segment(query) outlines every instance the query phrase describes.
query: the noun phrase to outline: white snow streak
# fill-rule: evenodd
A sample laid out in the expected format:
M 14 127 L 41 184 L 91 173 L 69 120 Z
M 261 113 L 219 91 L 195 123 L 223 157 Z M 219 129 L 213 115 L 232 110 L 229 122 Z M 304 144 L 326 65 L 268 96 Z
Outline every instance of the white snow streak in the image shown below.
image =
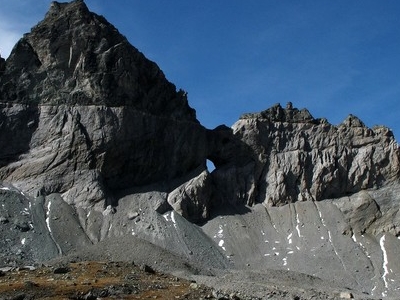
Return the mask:
M 48 202 L 47 211 L 47 216 L 46 221 L 47 227 L 49 232 L 51 233 L 50 220 L 50 215 L 51 201 Z
M 383 255 L 383 268 L 384 272 L 382 276 L 385 286 L 385 288 L 388 288 L 388 284 L 387 277 L 385 277 L 389 274 L 388 267 L 388 258 L 384 243 L 385 243 L 385 235 L 383 235 L 380 240 L 380 245 Z M 386 295 L 385 291 L 384 293 L 383 291 L 382 296 L 385 297 Z
M 288 242 L 288 244 L 292 244 L 292 234 L 294 233 L 290 233 L 287 238 Z
M 3 190 L 10 191 L 10 188 L 6 187 L 1 187 L 0 190 Z
M 355 235 L 353 233 L 352 238 L 352 239 L 356 244 L 357 242 Z
M 175 218 L 175 214 L 174 213 L 176 212 L 172 211 L 171 214 L 171 219 L 175 228 L 177 228 L 177 226 Z
M 27 238 L 24 238 L 21 240 L 21 244 L 24 245 L 25 245 L 26 239 Z
M 69 58 L 68 67 L 70 67 L 72 58 L 73 51 L 73 47 L 71 45 L 70 48 L 70 54 Z
M 296 230 L 299 238 L 300 236 L 301 238 L 300 228 L 299 230 L 300 223 L 299 216 L 300 215 L 296 214 L 296 221 L 297 225 L 296 226 Z

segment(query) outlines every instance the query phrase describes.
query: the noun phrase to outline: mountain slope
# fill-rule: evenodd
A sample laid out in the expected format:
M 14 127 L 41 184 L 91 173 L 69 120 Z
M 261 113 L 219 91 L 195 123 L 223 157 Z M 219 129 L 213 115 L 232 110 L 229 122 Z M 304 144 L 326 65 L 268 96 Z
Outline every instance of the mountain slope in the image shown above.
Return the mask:
M 399 148 L 390 130 L 384 127 L 368 128 L 352 114 L 340 125 L 334 126 L 324 119 L 316 119 L 305 109 L 299 110 L 290 103 L 284 108 L 278 104 L 260 113 L 245 114 L 230 128 L 222 125 L 212 130 L 205 129 L 196 119 L 195 112 L 188 104 L 186 94 L 169 82 L 156 64 L 148 60 L 102 17 L 90 12 L 82 0 L 68 3 L 53 2 L 45 18 L 19 41 L 6 61 L 0 60 L 0 234 L 0 265 L 16 265 L 72 256 L 85 259 L 140 260 L 164 270 L 213 284 L 221 283 L 223 276 L 210 282 L 210 275 L 231 275 L 236 283 L 242 272 L 248 281 L 259 282 L 263 277 L 270 284 L 287 284 L 301 288 L 301 281 L 306 279 L 311 290 L 317 285 L 331 292 L 351 288 L 355 295 L 370 297 L 396 296 L 400 288 L 398 263 L 400 226 L 399 202 L 400 156 Z M 207 158 L 217 167 L 210 173 L 206 166 Z

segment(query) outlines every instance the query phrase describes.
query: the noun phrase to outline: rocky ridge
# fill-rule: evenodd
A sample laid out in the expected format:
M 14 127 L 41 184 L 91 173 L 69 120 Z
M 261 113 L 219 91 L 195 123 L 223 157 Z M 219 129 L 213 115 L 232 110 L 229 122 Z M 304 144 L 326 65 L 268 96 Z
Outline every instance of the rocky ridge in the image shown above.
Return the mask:
M 142 258 L 144 262 L 154 264 L 155 258 L 148 253 L 163 251 L 175 263 L 158 262 L 158 268 L 191 276 L 209 276 L 233 270 L 252 270 L 248 278 L 263 277 L 265 270 L 273 269 L 304 274 L 371 297 L 395 295 L 400 287 L 396 277 L 400 272 L 397 260 L 400 230 L 399 199 L 399 148 L 390 130 L 382 126 L 370 129 L 352 114 L 336 127 L 324 119 L 316 119 L 305 109 L 299 110 L 290 103 L 284 108 L 278 104 L 260 113 L 245 114 L 230 128 L 223 125 L 211 130 L 205 128 L 196 120 L 195 112 L 188 104 L 186 93 L 169 82 L 155 63 L 148 60 L 102 17 L 90 12 L 82 0 L 69 3 L 53 2 L 45 18 L 18 42 L 7 60 L 0 59 L 0 198 L 1 266 L 37 262 L 84 251 L 94 254 L 93 244 L 110 259 L 121 260 L 128 256 L 125 249 L 131 249 L 133 259 Z M 206 166 L 207 158 L 217 167 L 210 173 Z

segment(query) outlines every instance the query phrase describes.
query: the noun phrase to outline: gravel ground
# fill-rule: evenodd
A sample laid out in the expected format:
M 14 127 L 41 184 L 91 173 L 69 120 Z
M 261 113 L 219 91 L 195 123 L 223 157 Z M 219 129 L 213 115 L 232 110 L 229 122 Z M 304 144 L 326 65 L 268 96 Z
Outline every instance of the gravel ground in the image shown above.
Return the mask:
M 262 272 L 249 269 L 238 270 L 205 268 L 178 255 L 173 254 L 146 241 L 133 237 L 108 239 L 70 255 L 47 261 L 44 265 L 36 266 L 34 270 L 30 268 L 21 268 L 4 269 L 0 274 L 0 299 L 95 299 L 99 298 L 112 299 L 179 299 L 273 299 L 305 300 L 314 299 L 344 299 L 352 297 L 356 299 L 371 299 L 364 295 L 358 295 L 352 291 L 336 287 L 316 277 L 290 271 L 274 270 L 269 269 Z

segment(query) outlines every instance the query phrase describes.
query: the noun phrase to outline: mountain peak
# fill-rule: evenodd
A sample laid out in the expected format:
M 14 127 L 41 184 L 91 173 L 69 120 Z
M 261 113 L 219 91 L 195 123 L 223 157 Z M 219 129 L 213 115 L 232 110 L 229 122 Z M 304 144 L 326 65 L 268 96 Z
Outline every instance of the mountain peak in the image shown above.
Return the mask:
M 127 105 L 151 114 L 160 115 L 168 115 L 184 120 L 189 120 L 197 122 L 195 112 L 188 104 L 185 92 L 177 91 L 175 86 L 166 79 L 163 73 L 155 63 L 149 60 L 133 46 L 126 39 L 118 30 L 103 17 L 89 11 L 85 3 L 79 0 L 68 3 L 52 2 L 49 10 L 44 19 L 32 28 L 31 32 L 24 35 L 13 49 L 6 63 L 7 67 L 0 81 L 0 95 L 3 101 L 7 102 L 55 105 L 65 104 L 72 105 L 104 105 L 112 107 Z
M 82 15 L 85 14 L 90 14 L 88 7 L 86 5 L 83 0 L 75 0 L 68 3 L 69 2 L 61 2 L 55 1 L 51 2 L 49 10 L 46 15 L 46 19 L 48 17 L 53 17 L 65 15 L 69 13 L 78 14 Z

